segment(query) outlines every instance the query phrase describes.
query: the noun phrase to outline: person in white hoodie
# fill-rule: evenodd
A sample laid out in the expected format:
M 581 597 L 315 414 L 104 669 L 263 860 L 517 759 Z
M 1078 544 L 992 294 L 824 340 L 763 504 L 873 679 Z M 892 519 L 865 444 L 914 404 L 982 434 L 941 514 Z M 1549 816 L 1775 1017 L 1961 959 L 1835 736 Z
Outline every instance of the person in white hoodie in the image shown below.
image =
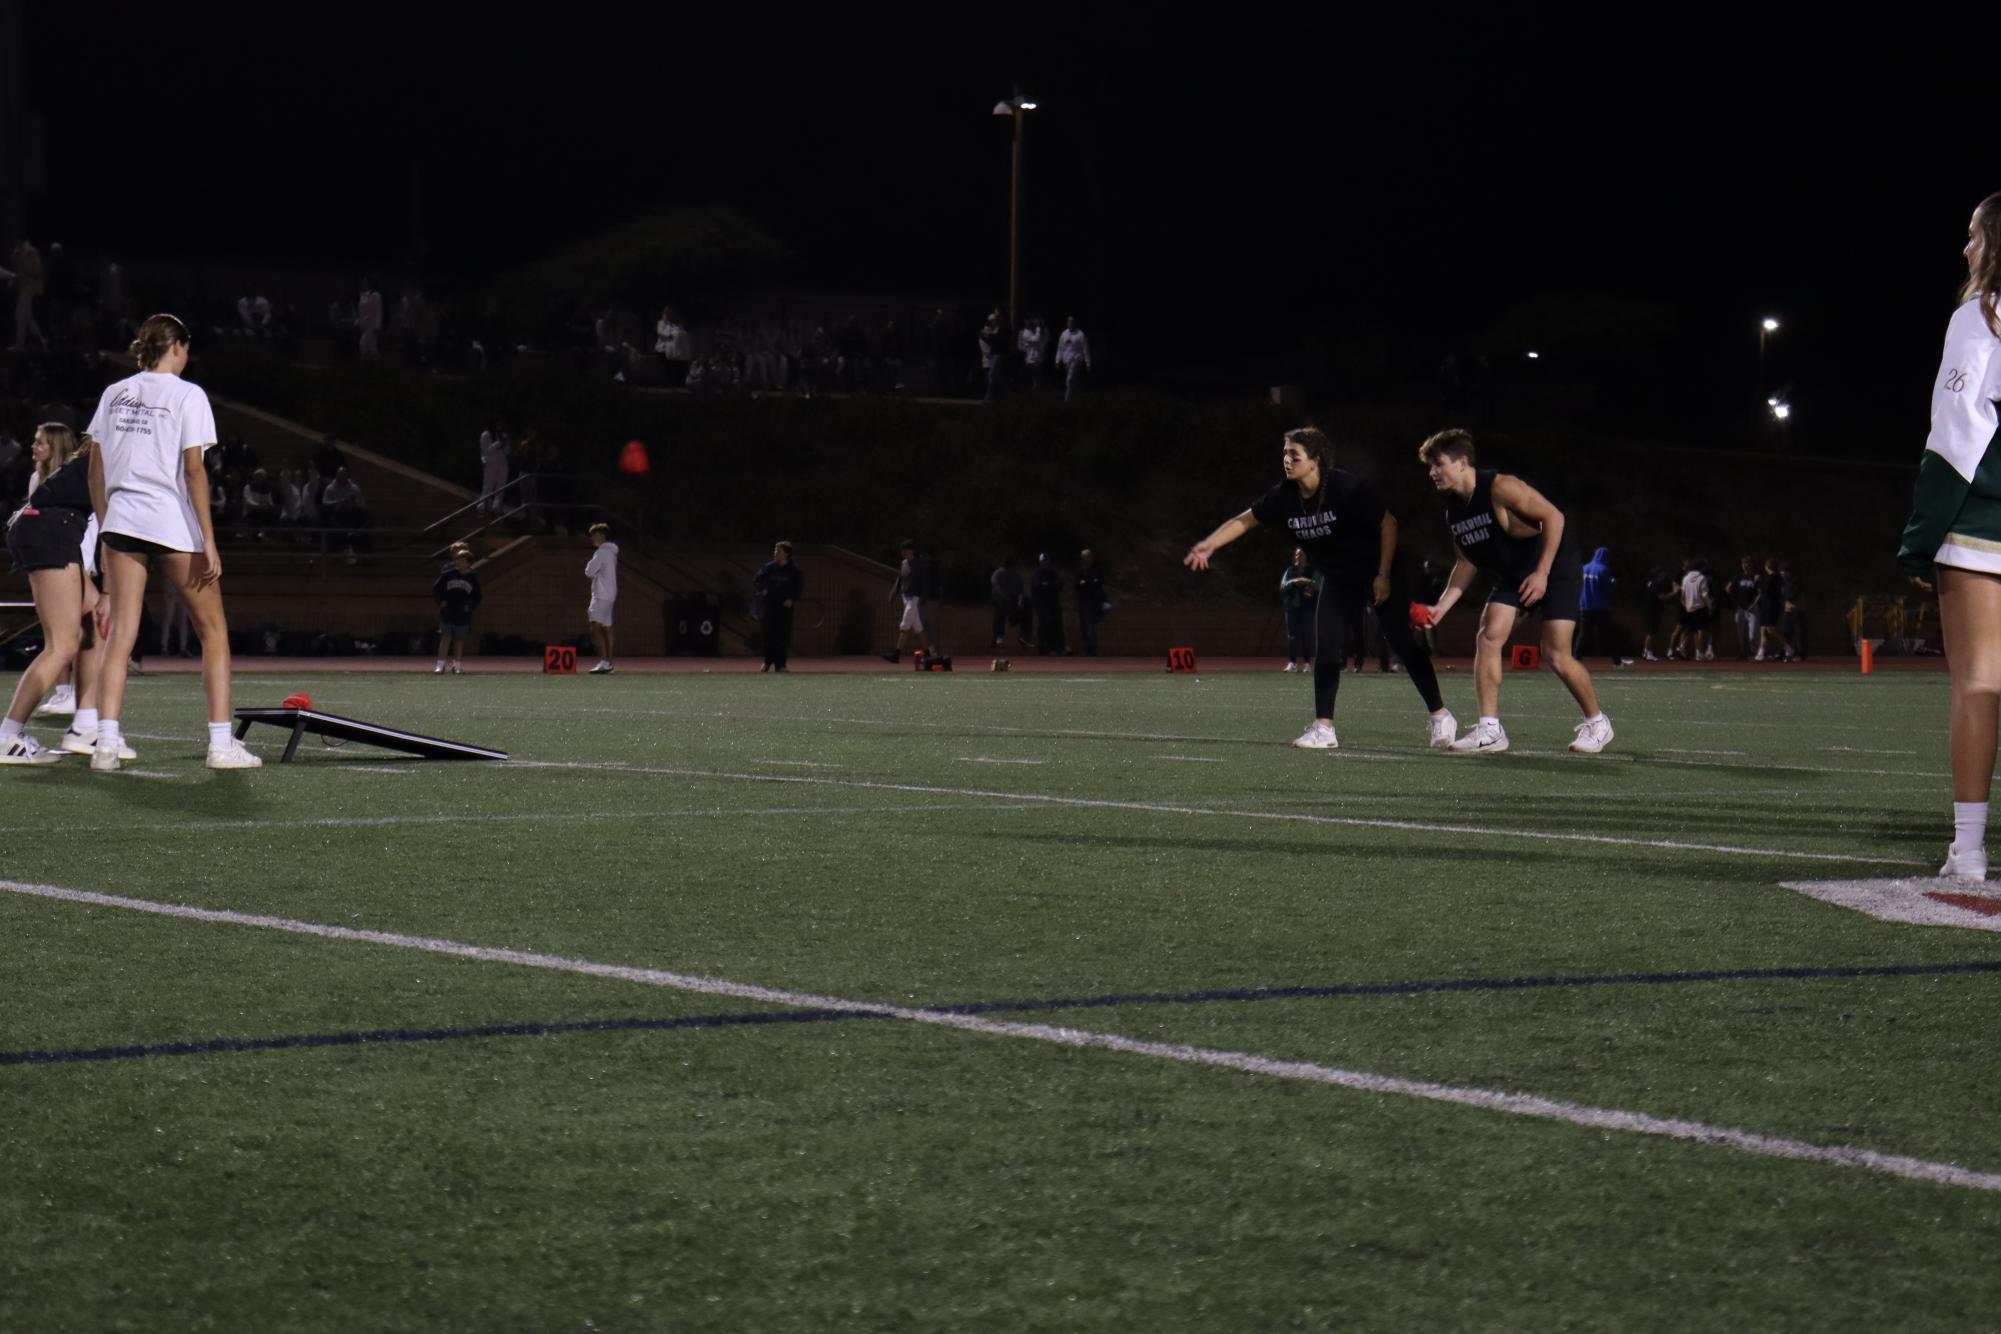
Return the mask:
M 614 672 L 614 653 L 613 606 L 616 600 L 618 548 L 609 538 L 608 525 L 599 522 L 590 527 L 589 536 L 595 550 L 586 567 L 585 574 L 590 583 L 587 617 L 591 636 L 600 654 L 600 661 L 589 670 L 592 675 Z
M 1951 673 L 1950 739 L 1955 835 L 1940 876 L 1984 881 L 1988 865 L 1985 836 L 2001 709 L 2001 448 L 1996 447 L 1997 425 L 2001 425 L 2001 191 L 1985 199 L 1972 215 L 1964 251 L 1969 275 L 1947 329 L 1944 352 L 1932 395 L 1931 429 L 1920 464 L 1912 512 L 1897 555 L 1900 566 L 1921 590 L 1938 589 L 1945 649 Z

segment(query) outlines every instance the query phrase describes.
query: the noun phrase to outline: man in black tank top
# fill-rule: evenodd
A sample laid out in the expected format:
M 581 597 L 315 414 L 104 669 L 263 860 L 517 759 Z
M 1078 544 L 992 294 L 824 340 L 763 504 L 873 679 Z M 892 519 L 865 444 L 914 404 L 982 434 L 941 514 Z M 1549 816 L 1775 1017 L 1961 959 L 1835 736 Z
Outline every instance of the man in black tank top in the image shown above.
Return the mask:
M 1582 594 L 1582 560 L 1559 509 L 1527 482 L 1506 474 L 1475 469 L 1473 437 L 1463 430 L 1448 430 L 1429 437 L 1418 451 L 1435 487 L 1447 495 L 1447 520 L 1459 555 L 1437 604 L 1419 612 L 1435 625 L 1462 597 L 1480 570 L 1497 576 L 1482 614 L 1476 645 L 1475 676 L 1479 718 L 1474 728 L 1449 746 L 1454 753 L 1504 752 L 1510 743 L 1497 715 L 1503 656 L 1518 616 L 1542 612 L 1544 620 L 1540 655 L 1573 695 L 1585 717 L 1568 749 L 1595 754 L 1613 739 L 1612 725 L 1599 708 L 1590 675 L 1572 653 Z

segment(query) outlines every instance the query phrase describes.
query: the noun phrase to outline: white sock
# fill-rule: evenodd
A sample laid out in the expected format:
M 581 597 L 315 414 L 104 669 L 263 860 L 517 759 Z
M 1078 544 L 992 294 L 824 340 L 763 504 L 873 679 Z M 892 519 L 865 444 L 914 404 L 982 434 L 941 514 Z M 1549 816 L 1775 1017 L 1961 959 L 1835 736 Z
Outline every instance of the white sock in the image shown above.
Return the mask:
M 1588 717 L 1584 720 L 1588 723 L 1598 723 L 1606 720 L 1602 710 Z
M 123 744 L 122 732 L 119 721 L 114 719 L 100 719 L 97 731 L 98 737 L 96 744 L 101 747 L 117 747 Z
M 1483 715 L 1478 718 L 1478 724 L 1483 726 L 1490 725 L 1498 728 L 1501 722 L 1497 716 L 1487 716 Z
M 96 730 L 99 721 L 98 710 L 79 708 L 74 718 L 73 729 L 80 734 L 88 734 Z
M 232 728 L 230 722 L 212 722 L 208 723 L 209 745 L 211 749 L 218 749 L 227 747 L 231 739 Z
M 9 741 L 22 732 L 24 727 L 23 723 L 10 718 L 0 718 L 0 742 Z
M 1989 802 L 1955 802 L 1953 803 L 1955 835 L 1952 850 L 1956 853 L 1984 851 L 1986 826 L 1988 817 Z

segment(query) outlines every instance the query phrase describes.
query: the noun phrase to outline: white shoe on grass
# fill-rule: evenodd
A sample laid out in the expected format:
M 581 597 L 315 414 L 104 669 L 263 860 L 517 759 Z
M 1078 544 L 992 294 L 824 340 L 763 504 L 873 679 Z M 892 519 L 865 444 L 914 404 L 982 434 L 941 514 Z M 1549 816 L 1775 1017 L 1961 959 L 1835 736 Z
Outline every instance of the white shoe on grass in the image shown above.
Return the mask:
M 1456 719 L 1449 710 L 1429 718 L 1429 746 L 1433 749 L 1446 749 L 1452 747 L 1457 735 Z
M 1282 670 L 1286 673 L 1294 673 L 1299 670 L 1298 665 L 1288 662 Z
M 1451 743 L 1448 748 L 1450 752 L 1460 754 L 1505 752 L 1509 747 L 1509 742 L 1504 729 L 1497 720 L 1491 722 L 1483 720 L 1461 737 Z
M 63 751 L 44 748 L 34 737 L 25 733 L 20 733 L 9 739 L 4 748 L 0 748 L 0 764 L 17 765 L 47 765 L 59 762 L 63 755 Z
M 94 752 L 99 732 L 95 729 L 85 733 L 71 727 L 64 735 L 61 745 L 63 751 L 74 754 L 88 756 Z M 138 758 L 135 752 L 121 742 L 117 757 L 124 762 L 135 762 Z
M 113 772 L 121 769 L 121 757 L 118 749 L 97 744 L 92 751 L 90 759 L 90 769 L 95 772 Z
M 48 700 L 35 710 L 36 716 L 68 716 L 76 713 L 76 704 L 73 685 L 57 685 Z
M 1587 719 L 1576 726 L 1576 737 L 1569 746 L 1570 751 L 1578 753 L 1599 753 L 1614 739 L 1615 734 L 1609 718 L 1601 714 L 1596 720 Z
M 1962 852 L 1949 849 L 1947 858 L 1939 873 L 1940 878 L 1973 881 L 1983 881 L 1987 878 L 1988 860 L 1984 849 Z
M 207 754 L 206 767 L 219 770 L 254 769 L 262 767 L 262 760 L 246 748 L 240 740 L 232 737 L 223 745 L 210 747 Z
M 1316 720 L 1292 743 L 1296 747 L 1310 749 L 1338 749 L 1339 744 L 1334 727 L 1328 722 Z

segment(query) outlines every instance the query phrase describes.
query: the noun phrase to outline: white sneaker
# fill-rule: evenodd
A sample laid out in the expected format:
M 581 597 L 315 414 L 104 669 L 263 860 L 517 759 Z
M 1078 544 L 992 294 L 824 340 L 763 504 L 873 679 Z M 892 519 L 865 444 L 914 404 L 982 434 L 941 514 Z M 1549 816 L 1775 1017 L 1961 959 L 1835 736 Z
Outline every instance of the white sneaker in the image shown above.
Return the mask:
M 36 716 L 62 716 L 73 715 L 76 711 L 76 705 L 73 685 L 57 685 L 48 700 L 35 710 Z
M 95 772 L 116 772 L 121 766 L 121 756 L 117 749 L 94 745 L 90 759 L 90 768 Z
M 11 738 L 0 752 L 0 764 L 17 765 L 45 765 L 60 762 L 64 752 L 43 748 L 34 737 L 25 733 L 20 733 Z
M 207 752 L 206 766 L 211 769 L 225 770 L 262 768 L 262 760 L 243 746 L 241 741 L 233 737 L 221 746 L 211 746 Z
M 86 734 L 72 727 L 64 735 L 61 745 L 63 751 L 74 754 L 88 756 L 92 754 L 96 744 L 98 732 L 94 729 Z M 138 758 L 135 752 L 121 742 L 118 754 L 120 760 L 126 762 L 136 762 Z
M 445 665 L 441 660 L 435 665 L 433 670 L 434 674 L 443 674 L 446 670 Z
M 1452 747 L 1457 735 L 1456 718 L 1448 711 L 1429 718 L 1429 747 L 1435 749 L 1446 749 Z
M 1464 735 L 1451 743 L 1448 748 L 1451 753 L 1485 753 L 1506 751 L 1510 746 L 1504 729 L 1497 721 L 1491 722 L 1481 721 Z
M 1288 662 L 1282 670 L 1287 673 L 1294 673 L 1299 670 L 1296 664 Z
M 1317 720 L 1293 742 L 1294 747 L 1313 749 L 1337 749 L 1339 744 L 1334 727 L 1328 722 Z
M 607 674 L 615 672 L 614 666 L 608 661 L 600 660 L 595 666 L 591 668 L 589 674 Z
M 1658 661 L 1659 659 L 1655 653 L 1649 649 L 1643 651 L 1643 659 L 1646 661 Z
M 461 663 L 454 661 L 450 667 L 451 674 L 463 674 L 463 668 Z
M 1939 873 L 1940 878 L 1975 881 L 1985 881 L 1989 862 L 1984 849 L 1964 852 L 1949 849 L 1947 858 Z
M 1762 662 L 1766 660 L 1766 653 L 1761 649 L 1753 656 L 1753 661 Z
M 1570 751 L 1578 753 L 1596 753 L 1602 751 L 1614 738 L 1615 734 L 1609 718 L 1601 714 L 1596 720 L 1587 720 L 1577 725 L 1575 738 L 1569 746 Z

